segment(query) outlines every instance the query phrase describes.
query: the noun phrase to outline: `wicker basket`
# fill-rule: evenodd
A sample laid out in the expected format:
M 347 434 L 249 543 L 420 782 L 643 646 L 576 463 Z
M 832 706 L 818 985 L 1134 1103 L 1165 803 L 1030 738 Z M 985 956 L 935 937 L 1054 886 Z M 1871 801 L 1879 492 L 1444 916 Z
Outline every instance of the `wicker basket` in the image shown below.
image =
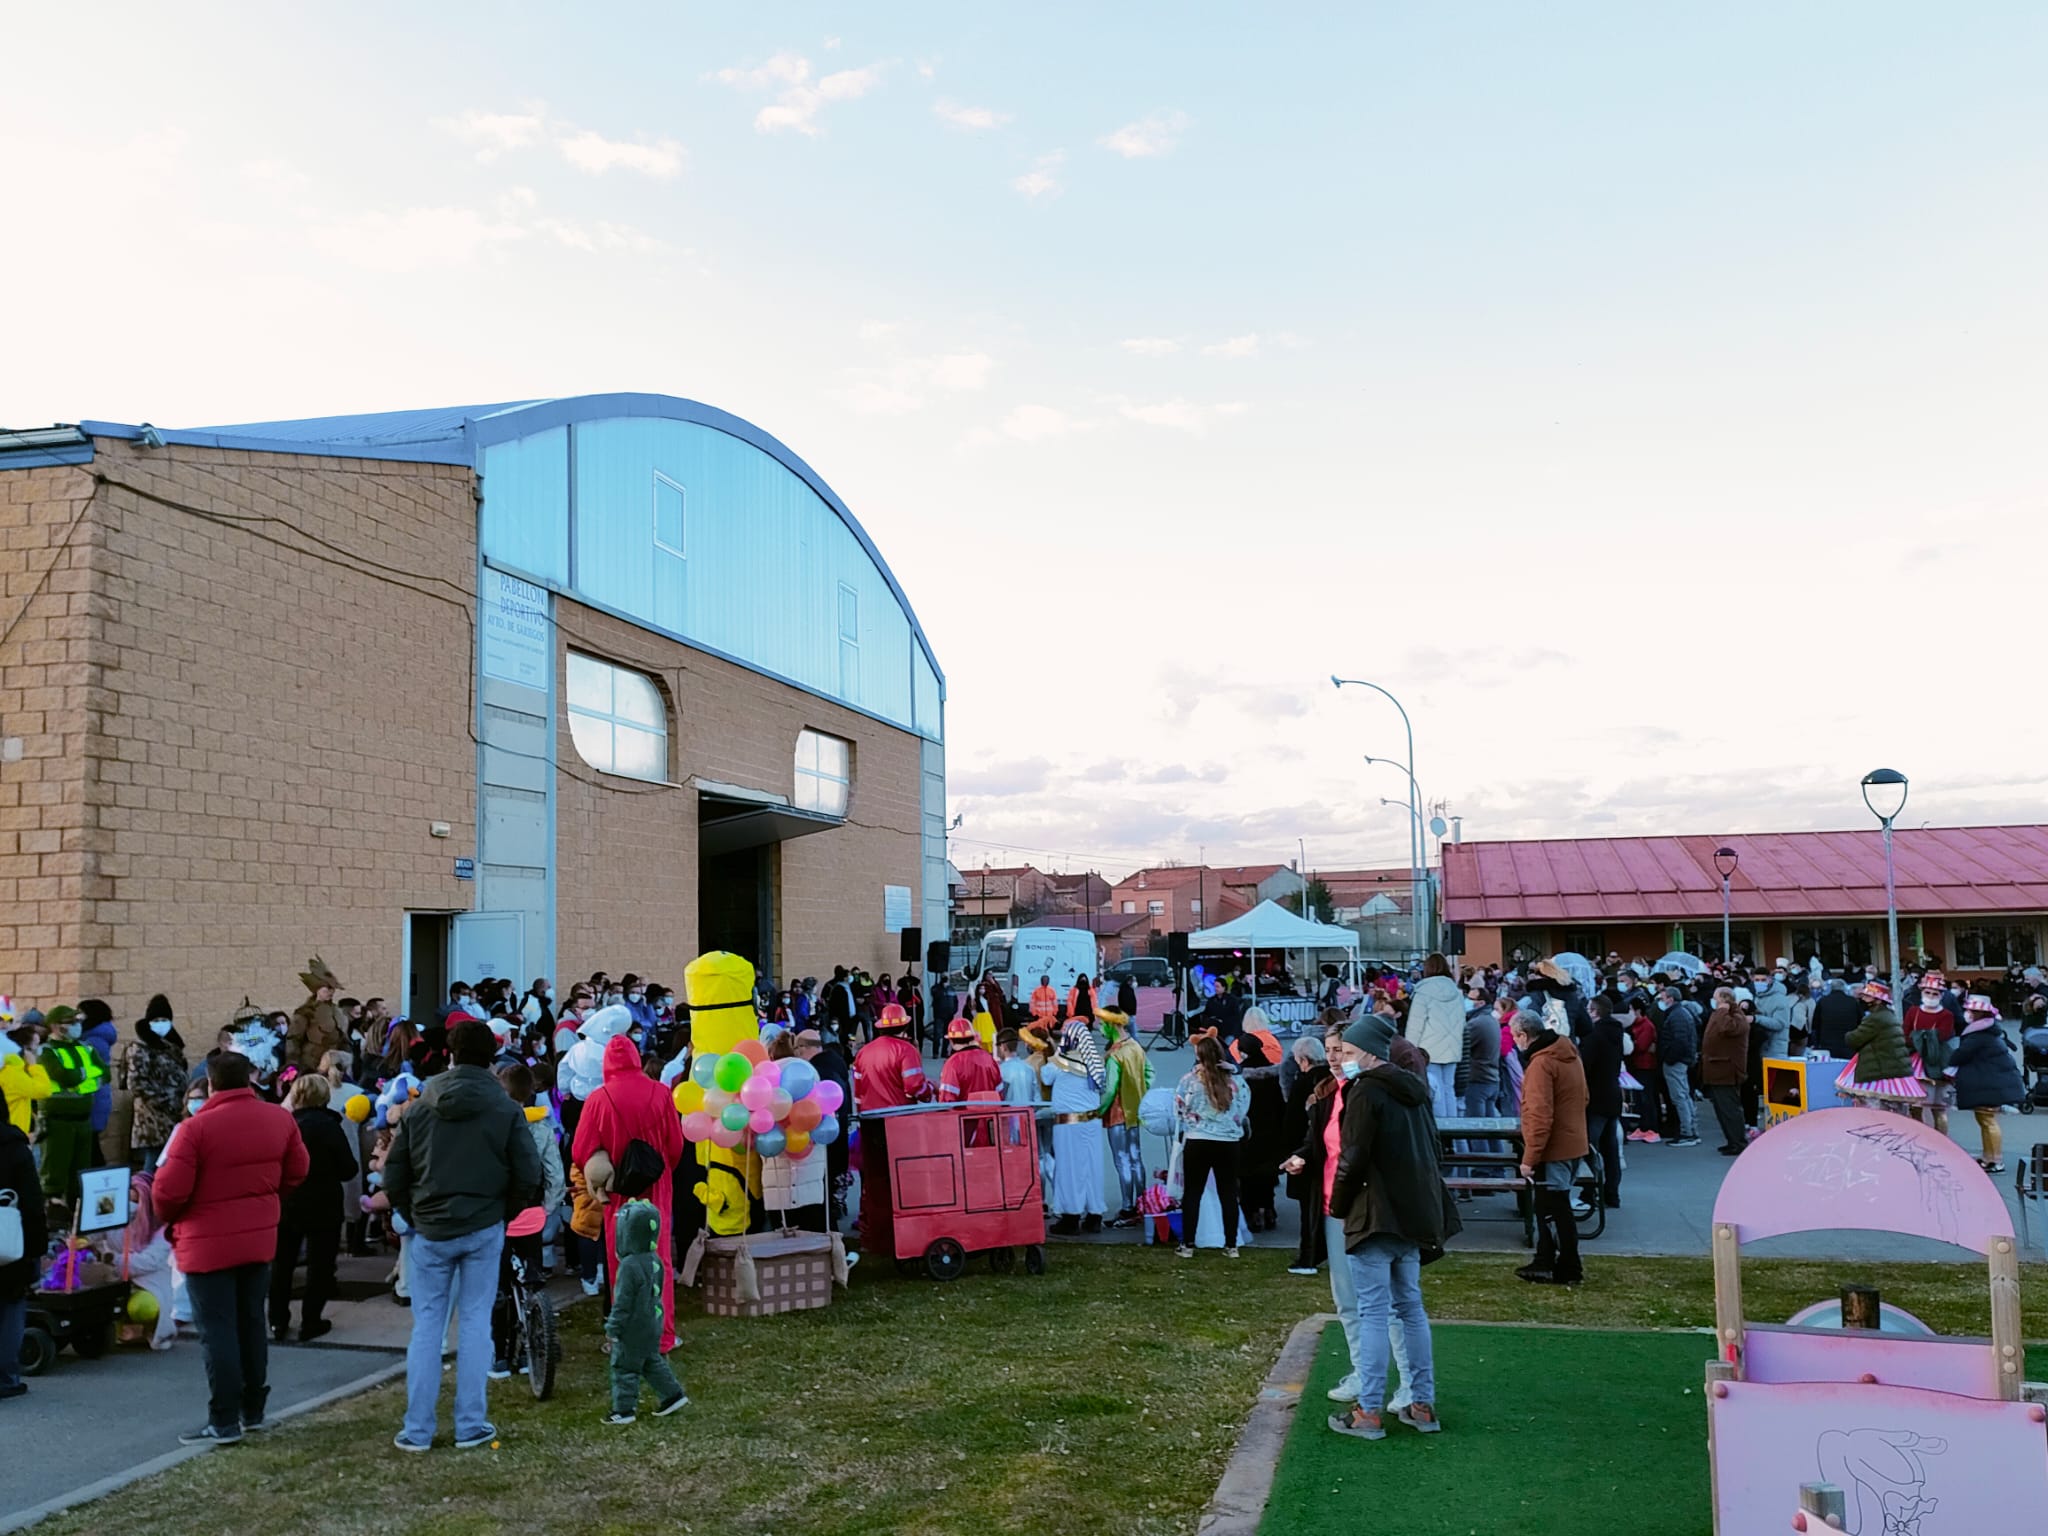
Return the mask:
M 819 1232 L 749 1237 L 744 1245 L 752 1257 L 758 1282 L 759 1300 L 741 1302 L 736 1283 L 736 1262 L 743 1240 L 736 1238 L 709 1238 L 698 1277 L 705 1313 L 718 1317 L 753 1317 L 828 1306 L 833 1298 L 833 1272 L 830 1239 Z

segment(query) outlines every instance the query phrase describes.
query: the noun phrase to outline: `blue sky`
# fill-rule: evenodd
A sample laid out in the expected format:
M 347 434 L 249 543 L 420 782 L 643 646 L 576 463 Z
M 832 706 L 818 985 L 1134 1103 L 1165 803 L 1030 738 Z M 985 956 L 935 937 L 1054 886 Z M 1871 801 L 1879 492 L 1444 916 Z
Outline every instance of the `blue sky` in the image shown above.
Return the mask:
M 1357 760 L 1401 750 L 1391 708 L 1328 688 L 1332 670 L 1385 682 L 1415 717 L 1420 778 L 1478 837 L 1858 825 L 1860 773 L 1884 761 L 1914 776 L 1914 813 L 1939 821 L 2037 818 L 2048 738 L 2037 706 L 2048 318 L 2048 10 L 1842 5 L 871 5 L 357 6 L 329 16 L 253 6 L 105 7 L 90 39 L 55 13 L 15 17 L 0 146 L 17 177 L 0 269 L 14 305 L 0 423 L 96 416 L 184 424 L 636 387 L 701 398 L 755 420 L 807 457 L 862 516 L 907 587 L 947 669 L 959 859 L 1031 849 L 1042 863 L 1288 857 L 1303 837 L 1314 865 L 1405 859 L 1400 775 Z

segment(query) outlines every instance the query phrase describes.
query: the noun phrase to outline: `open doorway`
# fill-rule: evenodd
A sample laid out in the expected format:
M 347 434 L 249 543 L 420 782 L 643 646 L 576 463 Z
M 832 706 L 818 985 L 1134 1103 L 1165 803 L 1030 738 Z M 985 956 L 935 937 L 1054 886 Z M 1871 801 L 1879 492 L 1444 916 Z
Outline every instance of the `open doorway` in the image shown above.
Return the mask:
M 773 975 L 772 843 L 723 853 L 704 853 L 700 861 L 699 940 L 702 951 L 725 950 L 751 961 L 759 976 Z
M 417 1023 L 432 1022 L 436 1012 L 446 999 L 448 982 L 448 961 L 453 913 L 409 913 L 406 920 L 406 1015 Z

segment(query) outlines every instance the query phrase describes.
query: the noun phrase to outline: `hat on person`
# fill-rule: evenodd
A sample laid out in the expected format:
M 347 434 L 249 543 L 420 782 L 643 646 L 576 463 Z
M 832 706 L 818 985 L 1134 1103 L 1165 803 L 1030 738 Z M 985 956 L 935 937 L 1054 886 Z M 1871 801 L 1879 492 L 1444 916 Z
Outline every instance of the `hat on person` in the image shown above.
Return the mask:
M 1880 980 L 1873 979 L 1866 982 L 1859 991 L 1859 997 L 1868 1004 L 1888 1005 L 1891 1001 L 1891 992 L 1888 984 Z
M 963 1017 L 956 1017 L 947 1025 L 946 1038 L 949 1044 L 967 1044 L 978 1043 L 978 1036 L 971 1021 Z
M 234 1028 L 239 1029 L 264 1018 L 264 1010 L 254 1004 L 246 994 L 243 1004 L 236 1008 L 232 1016 L 231 1022 Z
M 1035 1051 L 1050 1050 L 1051 1037 L 1036 1025 L 1027 1025 L 1019 1029 L 1019 1039 Z
M 315 991 L 322 987 L 328 987 L 339 991 L 342 985 L 326 964 L 319 956 L 315 955 L 309 962 L 308 970 L 299 974 L 299 978 L 309 992 Z
M 1988 996 L 1981 994 L 1970 994 L 1965 1001 L 1964 1010 L 1967 1015 L 1998 1017 L 2000 1012 L 1999 1008 Z
M 1737 986 L 1730 989 L 1733 999 L 1738 1002 L 1754 1002 L 1755 998 L 1753 993 L 1749 988 Z
M 1097 1020 L 1106 1034 L 1119 1033 L 1126 1030 L 1130 1022 L 1129 1016 L 1114 1007 L 1103 1007 L 1097 1010 Z
M 878 1015 L 875 1026 L 878 1031 L 895 1031 L 907 1029 L 910 1024 L 909 1015 L 901 1005 L 892 1003 L 885 1006 Z
M 76 1009 L 68 1005 L 60 1004 L 49 1010 L 44 1019 L 45 1025 L 54 1030 L 68 1025 L 78 1016 Z
M 1940 991 L 1945 984 L 1944 974 L 1938 969 L 1929 969 L 1922 975 L 1919 985 L 1923 992 Z
M 1395 1032 L 1385 1019 L 1377 1015 L 1367 1015 L 1346 1029 L 1343 1036 L 1345 1044 L 1383 1061 L 1390 1059 Z
M 42 1026 L 45 1022 L 45 1016 L 41 1010 L 32 1006 L 21 1012 L 18 1022 L 23 1027 Z
M 795 1033 L 793 1037 L 793 1045 L 800 1050 L 807 1048 L 822 1048 L 823 1038 L 818 1029 L 806 1028 Z

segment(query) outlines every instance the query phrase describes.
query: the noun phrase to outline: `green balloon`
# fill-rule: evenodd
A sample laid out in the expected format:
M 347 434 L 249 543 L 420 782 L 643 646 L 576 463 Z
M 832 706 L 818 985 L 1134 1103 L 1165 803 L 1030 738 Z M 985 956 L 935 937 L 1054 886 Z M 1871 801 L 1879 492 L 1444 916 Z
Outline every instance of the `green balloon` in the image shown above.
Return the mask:
M 733 1103 L 727 1105 L 721 1113 L 721 1122 L 727 1130 L 738 1132 L 746 1130 L 750 1119 L 750 1112 L 741 1104 Z
M 751 1075 L 752 1065 L 746 1057 L 735 1052 L 727 1054 L 720 1058 L 715 1073 L 715 1083 L 718 1088 L 727 1092 L 735 1092 L 741 1088 Z

